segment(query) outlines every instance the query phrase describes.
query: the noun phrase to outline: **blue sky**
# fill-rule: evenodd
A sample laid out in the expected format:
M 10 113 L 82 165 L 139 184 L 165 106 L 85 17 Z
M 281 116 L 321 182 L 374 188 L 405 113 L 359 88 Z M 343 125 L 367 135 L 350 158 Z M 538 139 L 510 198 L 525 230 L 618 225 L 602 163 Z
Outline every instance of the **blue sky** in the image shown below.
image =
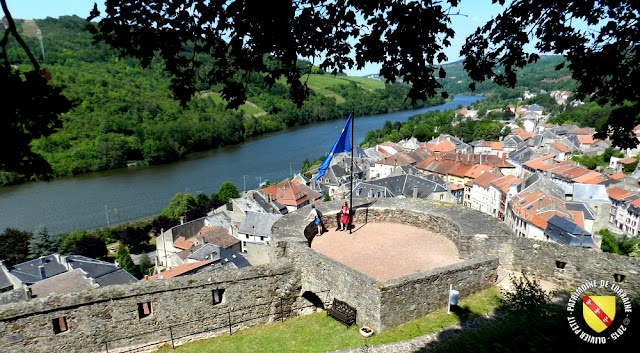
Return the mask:
M 56 18 L 65 15 L 76 15 L 87 18 L 96 1 L 88 0 L 6 0 L 9 10 L 14 18 L 25 19 L 42 19 L 48 17 L 52 17 Z M 466 37 L 474 32 L 477 27 L 484 24 L 493 16 L 499 13 L 501 8 L 499 5 L 493 5 L 490 0 L 461 0 L 458 8 L 460 13 L 467 16 L 452 16 L 452 25 L 456 35 L 450 48 L 445 51 L 450 61 L 456 61 L 460 59 L 459 52 Z M 347 75 L 360 76 L 378 72 L 380 66 L 373 65 L 369 65 L 361 70 L 347 70 Z

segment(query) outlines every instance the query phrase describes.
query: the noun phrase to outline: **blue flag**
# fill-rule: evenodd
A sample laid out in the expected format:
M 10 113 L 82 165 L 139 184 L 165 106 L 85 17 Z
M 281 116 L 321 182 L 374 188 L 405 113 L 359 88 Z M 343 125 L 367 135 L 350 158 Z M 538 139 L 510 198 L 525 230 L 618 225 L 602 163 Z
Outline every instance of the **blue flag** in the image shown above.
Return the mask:
M 335 154 L 343 152 L 350 152 L 352 148 L 351 143 L 350 137 L 351 131 L 351 123 L 353 116 L 353 111 L 349 116 L 345 125 L 339 137 L 319 168 L 317 176 L 314 180 L 317 182 L 319 178 L 323 176 L 330 165 L 330 163 L 334 155 Z

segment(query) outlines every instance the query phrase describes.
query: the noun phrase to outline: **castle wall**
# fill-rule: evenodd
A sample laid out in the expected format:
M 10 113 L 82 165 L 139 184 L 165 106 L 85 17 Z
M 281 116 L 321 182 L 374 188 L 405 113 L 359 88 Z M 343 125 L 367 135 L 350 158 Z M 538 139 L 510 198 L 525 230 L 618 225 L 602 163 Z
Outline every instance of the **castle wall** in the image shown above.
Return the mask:
M 225 270 L 165 280 L 139 282 L 134 284 L 103 287 L 87 291 L 51 296 L 24 302 L 0 306 L 0 347 L 6 352 L 105 352 L 107 347 L 104 342 L 108 341 L 109 352 L 117 352 L 118 348 L 152 344 L 170 341 L 171 334 L 175 338 L 186 337 L 204 331 L 211 335 L 229 332 L 229 321 L 237 323 L 232 330 L 266 323 L 278 318 L 280 299 L 297 296 L 300 288 L 300 275 L 292 266 L 285 263 L 238 270 Z M 64 317 L 69 330 L 54 334 L 54 321 Z M 139 319 L 139 304 L 150 303 L 150 315 Z M 212 291 L 223 288 L 222 302 L 214 304 Z
M 378 285 L 380 300 L 380 330 L 383 331 L 424 316 L 448 304 L 449 292 L 450 285 L 459 292 L 460 298 L 463 298 L 495 284 L 497 279 L 498 258 L 491 256 L 485 256 L 480 258 L 467 261 L 385 282 Z
M 551 242 L 546 242 L 512 236 L 494 236 L 479 235 L 466 237 L 462 242 L 469 248 L 467 255 L 471 257 L 490 254 L 500 258 L 500 265 L 507 269 L 518 271 L 524 270 L 538 276 L 566 286 L 570 289 L 575 288 L 586 282 L 594 280 L 604 280 L 614 283 L 614 274 L 620 274 L 625 276 L 624 280 L 619 284 L 628 294 L 636 297 L 640 295 L 640 259 L 575 247 L 566 246 Z M 564 268 L 559 268 L 556 261 L 565 263 Z

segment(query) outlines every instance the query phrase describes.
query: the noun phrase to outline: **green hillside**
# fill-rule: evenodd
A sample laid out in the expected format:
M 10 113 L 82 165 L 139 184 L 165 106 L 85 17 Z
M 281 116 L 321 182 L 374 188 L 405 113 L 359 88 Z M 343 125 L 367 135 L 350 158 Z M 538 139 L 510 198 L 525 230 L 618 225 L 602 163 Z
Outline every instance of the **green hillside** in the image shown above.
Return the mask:
M 278 81 L 271 87 L 266 85 L 261 75 L 252 72 L 247 78 L 247 102 L 237 110 L 228 110 L 219 93 L 223 87 L 200 85 L 201 94 L 183 106 L 174 100 L 169 85 L 170 78 L 163 70 L 163 62 L 155 60 L 145 69 L 134 59 L 119 59 L 117 53 L 101 43 L 94 45 L 92 37 L 85 29 L 89 22 L 74 15 L 33 21 L 17 21 L 26 42 L 34 55 L 52 75 L 51 84 L 64 87 L 63 93 L 76 104 L 75 108 L 62 116 L 63 126 L 55 134 L 32 141 L 32 147 L 52 165 L 54 176 L 60 176 L 123 167 L 132 163 L 163 163 L 179 159 L 191 152 L 209 149 L 225 144 L 241 142 L 248 137 L 318 121 L 342 118 L 353 110 L 359 115 L 377 114 L 413 108 L 405 99 L 407 87 L 384 85 L 381 81 L 330 75 L 311 75 L 308 79 L 312 94 L 300 108 L 290 102 L 288 88 Z M 6 53 L 12 65 L 28 71 L 30 65 L 26 55 L 12 40 Z M 42 32 L 45 54 L 42 58 L 36 33 L 39 28 Z M 18 180 L 0 171 L 0 185 Z M 442 99 L 434 99 L 428 102 L 420 102 L 416 107 L 439 104 Z

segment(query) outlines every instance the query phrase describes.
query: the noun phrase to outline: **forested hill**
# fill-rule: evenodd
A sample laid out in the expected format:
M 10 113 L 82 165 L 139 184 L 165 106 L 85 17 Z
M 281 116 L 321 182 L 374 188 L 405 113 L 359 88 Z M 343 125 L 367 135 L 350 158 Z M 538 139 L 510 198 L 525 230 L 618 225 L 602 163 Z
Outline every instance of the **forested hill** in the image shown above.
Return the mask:
M 60 18 L 17 22 L 30 49 L 52 76 L 52 84 L 67 87 L 62 92 L 77 103 L 75 109 L 63 116 L 63 127 L 51 136 L 33 141 L 32 145 L 52 166 L 55 175 L 59 176 L 122 167 L 132 163 L 162 163 L 179 159 L 187 153 L 239 142 L 247 137 L 317 121 L 344 118 L 352 109 L 359 115 L 375 114 L 410 109 L 410 104 L 405 99 L 407 88 L 401 85 L 384 85 L 381 81 L 354 77 L 314 74 L 304 78 L 313 93 L 301 108 L 297 108 L 288 98 L 288 89 L 280 83 L 268 88 L 260 75 L 251 75 L 248 80 L 248 102 L 237 111 L 227 109 L 218 92 L 221 87 L 199 87 L 202 93 L 183 107 L 173 99 L 169 86 L 169 77 L 161 70 L 163 63 L 157 60 L 144 70 L 136 59 L 117 59 L 117 54 L 101 43 L 94 45 L 90 34 L 84 30 L 88 23 L 80 17 L 68 16 Z M 27 56 L 12 42 L 8 54 L 13 66 L 28 65 Z M 0 185 L 20 180 L 6 173 L 0 173 Z M 45 54 L 43 59 L 37 36 L 37 28 L 41 30 Z M 429 102 L 421 102 L 419 106 L 441 104 L 442 98 L 436 98 Z
M 571 74 L 569 70 L 566 66 L 556 72 L 555 67 L 563 63 L 566 60 L 561 56 L 541 56 L 536 63 L 528 65 L 517 73 L 517 82 L 516 87 L 512 88 L 501 87 L 489 80 L 476 84 L 476 89 L 475 94 L 490 95 L 497 95 L 500 99 L 505 100 L 522 97 L 522 93 L 526 90 L 537 93 L 543 90 L 549 92 L 555 90 L 575 91 L 576 82 L 571 78 Z M 450 95 L 461 94 L 468 94 L 471 80 L 463 68 L 462 61 L 444 65 L 447 75 L 445 79 L 439 79 L 444 88 Z
M 410 109 L 409 101 L 405 101 L 407 85 L 385 85 L 380 80 L 324 74 L 314 67 L 316 73 L 305 77 L 312 94 L 302 107 L 298 108 L 289 100 L 287 87 L 277 82 L 273 87 L 266 86 L 261 76 L 254 74 L 247 79 L 248 102 L 240 107 L 239 111 L 225 109 L 225 104 L 218 93 L 222 87 L 198 87 L 202 93 L 182 108 L 173 98 L 169 86 L 169 77 L 162 71 L 163 63 L 156 59 L 146 70 L 134 59 L 118 59 L 117 53 L 100 43 L 94 45 L 91 35 L 84 29 L 89 22 L 76 16 L 17 22 L 30 49 L 52 76 L 52 84 L 66 87 L 63 93 L 78 104 L 73 110 L 63 116 L 63 127 L 51 136 L 32 141 L 33 149 L 42 155 L 52 166 L 55 176 L 60 176 L 123 167 L 129 164 L 144 163 L 157 164 L 179 159 L 188 153 L 231 143 L 237 143 L 248 137 L 316 121 L 344 118 L 352 109 L 358 116 Z M 543 58 L 540 63 L 522 71 L 523 82 L 529 86 L 514 89 L 499 88 L 489 82 L 479 84 L 476 94 L 499 94 L 510 97 L 520 95 L 524 89 L 555 89 L 572 86 L 573 80 L 563 80 L 550 84 L 540 83 L 545 79 L 554 81 L 559 75 L 552 69 L 560 58 Z M 463 72 L 461 63 L 446 65 L 448 76 L 441 81 L 450 94 L 470 93 L 468 89 L 469 80 Z M 16 66 L 29 65 L 26 55 L 13 41 L 8 48 L 9 61 Z M 0 171 L 0 185 L 21 181 L 19 177 Z M 442 103 L 439 97 L 427 102 L 419 102 L 418 107 Z M 45 54 L 42 56 L 37 34 L 37 29 L 41 30 Z

